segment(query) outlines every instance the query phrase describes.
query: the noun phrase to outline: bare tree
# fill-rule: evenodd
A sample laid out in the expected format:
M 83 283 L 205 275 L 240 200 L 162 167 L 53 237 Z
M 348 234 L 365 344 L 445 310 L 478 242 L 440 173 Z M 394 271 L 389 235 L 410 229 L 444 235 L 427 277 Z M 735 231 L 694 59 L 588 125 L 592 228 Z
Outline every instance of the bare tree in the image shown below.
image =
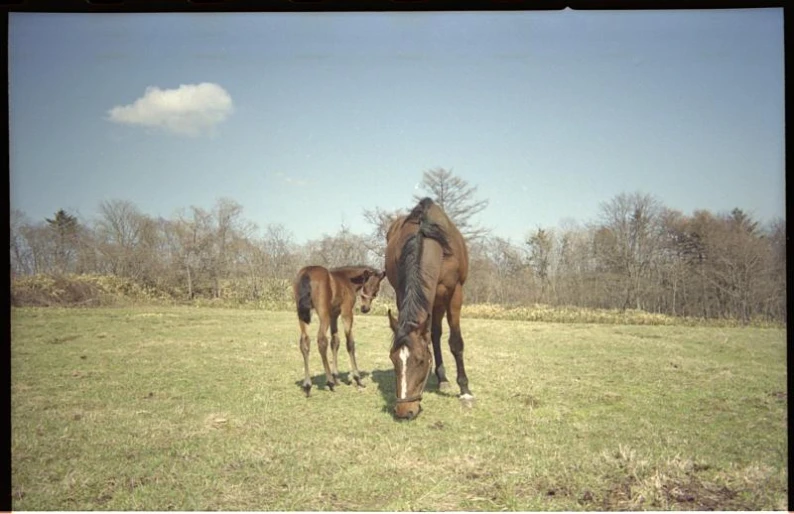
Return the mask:
M 320 240 L 307 242 L 306 247 L 309 257 L 308 262 L 328 267 L 362 264 L 383 265 L 369 262 L 369 251 L 364 237 L 352 233 L 347 226 L 342 225 L 339 231 L 334 236 L 324 235 Z
M 151 286 L 156 286 L 164 283 L 163 276 L 169 265 L 167 257 L 166 242 L 164 235 L 164 220 L 150 217 L 142 214 L 139 220 L 139 240 L 133 252 L 134 263 L 132 267 L 134 275 L 141 283 Z
M 295 266 L 293 262 L 294 246 L 292 234 L 281 224 L 268 224 L 265 230 L 265 235 L 262 244 L 264 254 L 267 258 L 266 268 L 270 277 L 281 279 L 291 279 Z
M 550 282 L 550 272 L 553 247 L 553 234 L 543 229 L 539 228 L 526 239 L 525 243 L 529 251 L 529 263 L 540 282 L 540 302 L 548 301 L 547 295 Z
M 135 264 L 134 255 L 136 247 L 140 240 L 143 218 L 138 208 L 129 201 L 121 200 L 102 201 L 99 208 L 101 218 L 97 221 L 95 229 L 98 237 L 99 250 L 105 261 L 109 265 L 111 273 L 118 276 L 133 277 Z
M 586 227 L 572 221 L 567 221 L 560 227 L 552 255 L 556 265 L 555 292 L 555 304 L 564 305 L 575 305 L 587 307 L 605 307 L 610 305 L 608 297 L 604 293 L 605 284 L 603 278 L 597 272 L 597 263 L 593 253 L 594 232 L 592 227 Z
M 21 274 L 28 274 L 32 273 L 32 269 L 30 261 L 30 251 L 25 237 L 23 233 L 24 229 L 30 222 L 24 212 L 18 209 L 11 209 L 9 222 L 10 256 L 10 266 L 12 275 Z
M 708 242 L 706 278 L 718 289 L 721 311 L 728 311 L 730 316 L 740 319 L 744 322 L 748 322 L 751 316 L 752 304 L 757 304 L 760 293 L 758 283 L 768 265 L 766 252 L 768 248 L 758 236 L 757 231 L 758 224 L 739 209 L 734 209 L 730 215 L 724 216 L 712 228 Z
M 52 239 L 52 234 L 48 227 L 41 223 L 37 223 L 23 226 L 20 231 L 25 242 L 25 246 L 29 256 L 30 269 L 33 274 L 44 273 L 50 273 L 54 270 L 55 264 L 54 260 L 55 250 L 55 245 Z
M 471 186 L 464 179 L 454 176 L 451 170 L 447 170 L 443 168 L 436 168 L 424 172 L 420 187 L 428 193 L 431 197 L 446 213 L 458 227 L 465 239 L 470 240 L 480 239 L 488 235 L 488 229 L 478 227 L 473 223 L 472 218 L 488 206 L 489 200 L 476 200 L 477 186 Z M 424 195 L 415 195 L 414 199 L 418 202 Z
M 786 223 L 783 218 L 764 225 L 741 209 L 718 215 L 701 209 L 690 216 L 665 208 L 652 197 L 636 193 L 619 195 L 601 206 L 600 218 L 591 223 L 567 222 L 552 230 L 536 228 L 520 246 L 500 237 L 476 237 L 469 241 L 470 270 L 467 285 L 467 302 L 530 303 L 534 301 L 599 308 L 635 307 L 675 315 L 734 318 L 747 322 L 758 316 L 786 321 Z M 10 211 L 10 254 L 12 275 L 69 271 L 113 274 L 166 290 L 176 297 L 219 297 L 242 300 L 266 298 L 281 303 L 290 298 L 290 284 L 299 266 L 313 263 L 331 267 L 358 263 L 382 266 L 386 231 L 392 219 L 405 211 L 387 211 L 380 208 L 363 212 L 373 229 L 369 235 L 354 234 L 345 225 L 336 233 L 302 245 L 295 244 L 290 233 L 282 225 L 267 225 L 261 237 L 242 215 L 242 207 L 230 199 L 220 199 L 209 211 L 195 206 L 176 214 L 172 219 L 151 218 L 126 201 L 117 200 L 101 203 L 99 219 L 88 224 L 65 212 L 45 221 L 32 222 L 19 210 Z M 448 210 L 455 186 L 450 174 L 440 173 L 436 200 Z
M 159 223 L 159 227 L 161 235 L 161 245 L 160 256 L 163 261 L 163 281 L 164 285 L 175 298 L 183 298 L 185 294 L 181 287 L 186 283 L 185 249 L 183 248 L 184 234 L 184 226 L 179 218 L 174 219 L 161 219 Z
M 597 233 L 596 247 L 599 258 L 613 271 L 621 275 L 624 293 L 623 309 L 633 304 L 638 309 L 643 309 L 642 282 L 646 278 L 659 246 L 661 232 L 659 222 L 661 203 L 650 195 L 634 193 L 632 194 L 621 194 L 601 205 L 601 217 L 602 223 Z
M 514 303 L 535 299 L 531 268 L 529 266 L 521 249 L 513 244 L 510 240 L 498 237 L 490 237 L 486 246 L 487 255 L 493 266 L 492 279 L 496 294 L 496 302 L 501 303 Z
M 786 224 L 786 220 L 782 218 L 778 218 L 771 222 L 767 231 L 767 240 L 769 247 L 771 263 L 769 273 L 772 278 L 772 287 L 770 288 L 768 301 L 767 314 L 771 317 L 778 319 L 786 319 L 787 315 L 787 287 L 786 289 L 787 277 L 786 272 L 787 262 L 786 247 L 787 247 Z
M 229 248 L 233 243 L 234 239 L 239 236 L 240 220 L 243 208 L 240 204 L 228 198 L 220 198 L 216 203 L 213 213 L 215 225 L 214 236 L 214 251 L 210 270 L 213 282 L 214 298 L 221 298 L 221 292 L 220 279 L 227 276 L 229 266 L 231 262 Z
M 366 239 L 367 248 L 372 252 L 375 259 L 382 262 L 385 258 L 386 238 L 388 229 L 392 222 L 400 216 L 408 212 L 403 209 L 399 209 L 392 211 L 388 211 L 376 206 L 373 210 L 365 209 L 363 213 L 365 220 L 373 227 L 372 230 Z
M 686 219 L 679 210 L 663 209 L 660 216 L 660 222 L 662 226 L 662 232 L 658 268 L 658 280 L 662 290 L 664 311 L 676 315 L 680 309 L 679 305 L 685 303 L 680 300 L 686 297 L 688 280 L 687 254 L 683 244 L 686 240 Z
M 473 303 L 493 303 L 498 293 L 498 287 L 494 279 L 496 272 L 496 266 L 490 257 L 486 239 L 474 240 L 468 245 L 469 265 L 469 272 L 466 284 L 466 298 Z
M 190 208 L 190 213 L 180 212 L 175 227 L 177 235 L 181 248 L 181 259 L 184 267 L 188 298 L 193 299 L 196 293 L 196 285 L 201 271 L 209 267 L 210 263 L 212 236 L 212 227 L 211 214 L 203 209 L 194 206 Z
M 79 226 L 76 217 L 60 209 L 52 219 L 45 218 L 49 228 L 52 232 L 52 237 L 55 247 L 55 252 L 54 259 L 56 268 L 58 272 L 62 273 L 74 270 L 74 262 L 77 251 L 77 241 L 79 230 Z

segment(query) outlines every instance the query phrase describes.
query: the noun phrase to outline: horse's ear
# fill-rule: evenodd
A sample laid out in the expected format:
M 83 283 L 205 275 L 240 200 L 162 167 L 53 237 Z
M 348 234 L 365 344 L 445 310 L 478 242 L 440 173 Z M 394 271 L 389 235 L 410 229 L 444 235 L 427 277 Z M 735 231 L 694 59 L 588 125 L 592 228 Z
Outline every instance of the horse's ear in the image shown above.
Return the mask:
M 392 309 L 388 309 L 388 315 L 390 326 L 393 332 L 396 333 L 397 331 L 397 322 L 393 316 L 391 310 Z
M 420 334 L 424 334 L 428 330 L 430 322 L 430 316 L 427 316 L 417 327 L 419 331 Z
M 372 273 L 368 270 L 364 270 L 362 274 L 356 277 L 354 277 L 350 279 L 352 283 L 359 284 L 363 284 L 368 280 Z
M 429 330 L 431 323 L 431 316 L 427 316 L 420 326 L 420 333 L 428 347 L 430 347 L 432 343 L 431 338 L 430 330 Z

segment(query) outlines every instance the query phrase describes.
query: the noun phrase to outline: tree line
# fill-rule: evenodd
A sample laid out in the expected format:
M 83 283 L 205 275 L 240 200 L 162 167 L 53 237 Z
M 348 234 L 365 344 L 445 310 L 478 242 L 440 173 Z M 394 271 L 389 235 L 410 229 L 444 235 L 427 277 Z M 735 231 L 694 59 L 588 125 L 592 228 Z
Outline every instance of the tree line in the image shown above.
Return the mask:
M 597 218 L 584 222 L 567 222 L 558 227 L 531 228 L 522 242 L 503 238 L 474 223 L 475 216 L 489 205 L 487 200 L 477 199 L 477 188 L 442 167 L 424 172 L 422 187 L 452 217 L 468 241 L 471 273 L 465 288 L 467 303 L 570 305 L 591 308 L 633 309 L 678 316 L 786 321 L 786 228 L 784 218 L 763 225 L 739 208 L 723 214 L 699 209 L 688 215 L 667 207 L 649 193 L 622 193 L 601 204 Z M 343 225 L 336 233 L 298 244 L 288 229 L 277 223 L 260 228 L 245 218 L 241 204 L 224 197 L 208 209 L 192 206 L 167 219 L 143 214 L 133 203 L 123 200 L 102 201 L 96 218 L 85 221 L 62 209 L 43 221 L 33 221 L 12 208 L 10 223 L 11 276 L 67 273 L 116 275 L 165 292 L 178 299 L 219 298 L 253 301 L 264 297 L 288 300 L 295 272 L 308 263 L 331 267 L 358 262 L 382 267 L 386 227 L 400 211 L 389 212 L 376 206 L 361 213 L 371 226 L 369 234 L 355 234 Z M 392 294 L 385 282 L 383 294 Z

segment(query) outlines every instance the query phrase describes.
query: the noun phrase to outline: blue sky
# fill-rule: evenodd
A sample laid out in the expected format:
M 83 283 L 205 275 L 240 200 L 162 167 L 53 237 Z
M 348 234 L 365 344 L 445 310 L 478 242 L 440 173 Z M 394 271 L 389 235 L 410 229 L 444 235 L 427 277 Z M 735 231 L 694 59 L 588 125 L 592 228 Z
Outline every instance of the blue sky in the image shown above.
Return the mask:
M 409 208 L 423 170 L 444 166 L 479 188 L 479 197 L 491 202 L 477 220 L 497 235 L 519 241 L 534 227 L 556 227 L 562 220 L 593 221 L 601 204 L 620 193 L 639 191 L 655 195 L 667 206 L 688 213 L 703 207 L 719 213 L 739 206 L 764 222 L 785 215 L 783 9 L 712 11 L 433 13 L 180 14 L 132 15 L 10 14 L 9 34 L 11 206 L 40 221 L 62 207 L 90 220 L 102 200 L 128 199 L 149 215 L 169 217 L 190 205 L 211 208 L 218 197 L 230 197 L 244 206 L 244 217 L 261 226 L 281 222 L 300 242 L 336 232 L 343 223 L 358 234 L 370 231 L 362 215 L 364 208 Z

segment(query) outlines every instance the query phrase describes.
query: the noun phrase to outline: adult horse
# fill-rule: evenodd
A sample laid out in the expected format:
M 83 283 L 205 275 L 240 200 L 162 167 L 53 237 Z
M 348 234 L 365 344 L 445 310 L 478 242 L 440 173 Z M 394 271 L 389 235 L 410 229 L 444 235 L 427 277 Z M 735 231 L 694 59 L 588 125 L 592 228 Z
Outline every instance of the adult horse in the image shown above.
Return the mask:
M 468 256 L 465 242 L 460 232 L 440 207 L 428 198 L 423 198 L 408 215 L 397 218 L 388 228 L 385 269 L 388 280 L 394 287 L 397 296 L 398 318 L 394 318 L 389 309 L 388 315 L 394 337 L 390 352 L 395 371 L 396 385 L 396 397 L 395 416 L 412 420 L 421 410 L 422 393 L 431 370 L 433 356 L 440 389 L 449 387 L 444 368 L 440 344 L 443 317 L 446 313 L 450 331 L 449 345 L 456 362 L 457 378 L 462 400 L 469 402 L 474 398 L 469 389 L 463 358 L 464 344 L 460 329 L 460 313 L 463 300 L 463 288 L 468 272 Z
M 367 266 L 351 266 L 328 269 L 320 266 L 306 266 L 299 271 L 293 286 L 301 335 L 299 344 L 304 360 L 305 377 L 302 386 L 308 398 L 310 394 L 311 384 L 309 369 L 309 359 L 310 339 L 307 331 L 311 320 L 311 309 L 314 308 L 319 318 L 319 328 L 317 336 L 318 347 L 326 374 L 328 388 L 332 391 L 338 383 L 337 355 L 340 344 L 338 333 L 338 319 L 341 314 L 344 325 L 347 349 L 350 357 L 352 375 L 359 387 L 363 387 L 355 359 L 355 344 L 352 333 L 353 310 L 357 293 L 361 299 L 361 313 L 369 312 L 372 302 L 378 293 L 380 284 L 386 273 Z M 328 342 L 327 334 L 329 326 L 331 330 L 331 341 L 332 359 L 330 365 L 327 354 Z

